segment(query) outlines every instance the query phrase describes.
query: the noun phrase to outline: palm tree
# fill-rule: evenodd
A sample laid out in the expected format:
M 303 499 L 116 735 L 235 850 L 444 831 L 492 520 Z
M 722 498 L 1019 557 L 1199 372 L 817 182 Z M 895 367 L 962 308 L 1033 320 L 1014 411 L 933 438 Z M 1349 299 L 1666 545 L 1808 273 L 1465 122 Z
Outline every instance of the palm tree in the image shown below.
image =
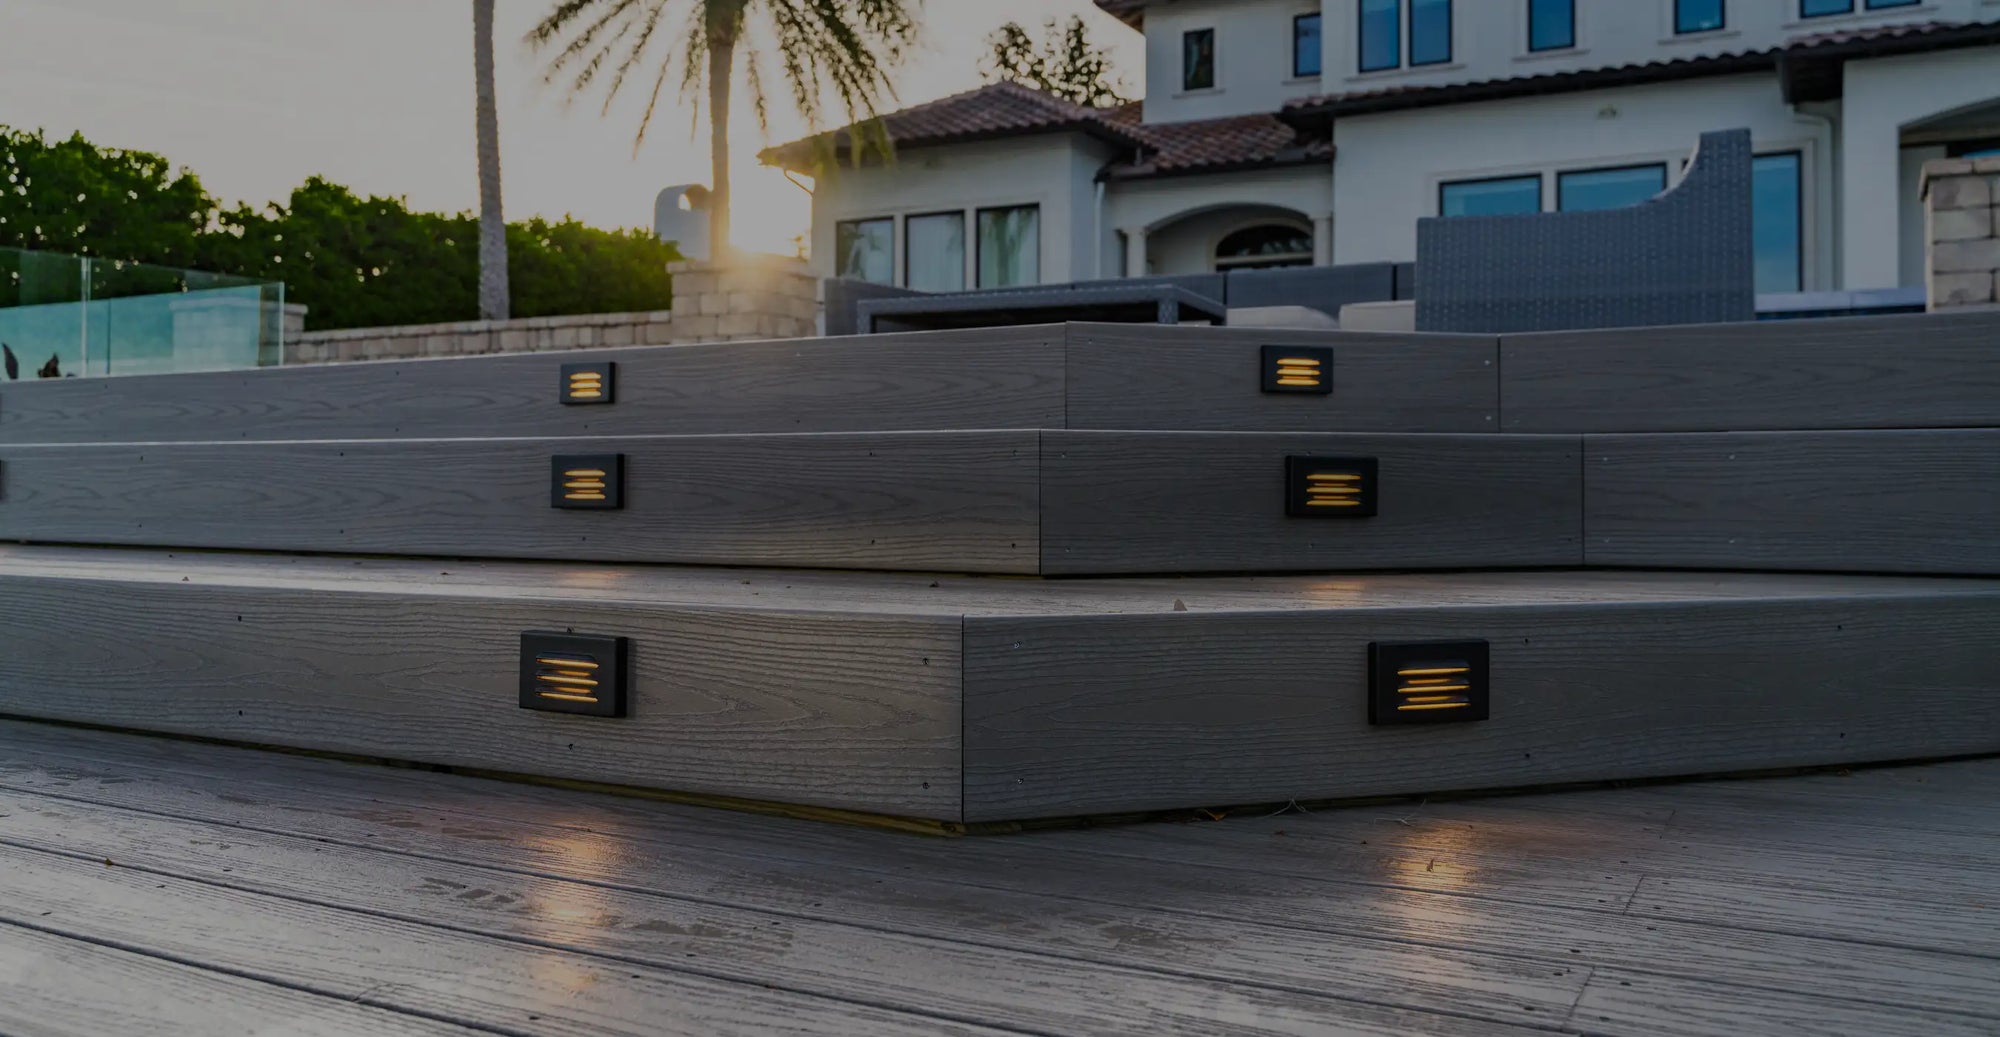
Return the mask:
M 796 108 L 814 130 L 820 129 L 824 95 L 830 90 L 851 123 L 872 121 L 881 98 L 894 96 L 887 72 L 898 63 L 917 34 L 912 11 L 922 0 L 559 0 L 526 39 L 537 50 L 560 44 L 546 65 L 546 82 L 568 74 L 571 95 L 588 92 L 608 63 L 612 67 L 603 102 L 606 112 L 633 70 L 658 62 L 634 142 L 635 154 L 642 143 L 669 75 L 679 67 L 681 95 L 708 107 L 712 174 L 709 214 L 712 257 L 721 259 L 729 248 L 730 175 L 728 137 L 732 81 L 739 45 L 745 45 L 745 76 L 760 129 L 768 129 L 767 54 L 773 51 Z M 661 23 L 677 12 L 684 25 L 671 41 Z M 873 141 L 886 151 L 886 139 Z
M 479 285 L 478 290 L 480 319 L 503 320 L 509 317 L 510 301 L 506 231 L 502 202 L 493 45 L 494 0 L 473 0 L 478 180 L 480 191 Z

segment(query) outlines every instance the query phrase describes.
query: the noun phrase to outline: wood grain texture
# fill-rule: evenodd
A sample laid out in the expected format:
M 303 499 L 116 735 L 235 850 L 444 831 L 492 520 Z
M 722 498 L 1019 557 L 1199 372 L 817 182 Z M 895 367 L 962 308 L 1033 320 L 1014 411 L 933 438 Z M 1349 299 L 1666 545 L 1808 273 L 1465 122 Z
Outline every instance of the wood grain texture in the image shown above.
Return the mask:
M 704 975 L 746 986 L 867 1002 L 893 1011 L 994 1021 L 1032 1033 L 1091 1033 L 1109 1012 L 1153 1033 L 1206 1037 L 1217 1033 L 1314 1037 L 1337 1025 L 1343 1032 L 1392 1036 L 1413 1031 L 1484 1034 L 1494 1023 L 1440 1018 L 1432 1014 L 1324 996 L 1337 991 L 1377 1001 L 1381 994 L 1360 977 L 1343 974 L 1318 996 L 1264 984 L 1254 987 L 919 935 L 765 912 L 431 859 L 421 859 L 318 840 L 187 821 L 169 826 L 134 812 L 37 797 L 0 796 L 19 822 L 4 837 L 21 846 L 111 856 L 127 867 L 386 916 L 397 921 L 516 943 L 549 946 L 590 959 L 678 971 L 692 959 Z M 600 857 L 623 849 L 615 839 L 549 834 L 543 846 Z M 1404 951 L 1405 968 L 1421 967 L 1415 954 Z M 202 848 L 193 854 L 181 849 L 182 840 Z M 1580 991 L 1580 975 L 1567 985 Z
M 1499 409 L 1497 347 L 1494 336 L 1387 334 L 1214 327 L 1071 324 L 1068 336 L 1068 427 L 1075 429 L 1397 432 L 1491 432 L 1497 430 Z M 1266 344 L 1331 347 L 1333 392 L 1329 395 L 1264 394 L 1261 390 L 1260 348 Z
M 1586 437 L 1586 558 L 1590 565 L 1969 574 L 2000 573 L 2000 429 L 1656 435 Z
M 1005 431 L 624 439 L 411 441 L 11 447 L 0 449 L 6 483 L 0 503 L 0 538 L 38 541 L 334 552 L 1034 573 L 1037 562 L 1037 433 Z M 625 453 L 625 507 L 617 511 L 575 511 L 550 508 L 550 458 L 555 454 Z
M 0 722 L 0 784 L 47 794 L 433 860 L 458 860 L 528 877 L 568 876 L 599 886 L 905 932 L 1131 964 L 1176 975 L 1239 975 L 1244 983 L 1328 991 L 1353 983 L 1471 1017 L 1560 1025 L 1579 977 L 1616 971 L 1728 986 L 1747 1008 L 1802 997 L 1991 1018 L 2000 1010 L 2000 961 L 1623 915 L 1624 896 L 1594 909 L 1552 908 L 1528 900 L 1565 877 L 1584 881 L 1653 864 L 1638 847 L 1593 837 L 1630 789 L 1429 805 L 1476 812 L 1497 802 L 1511 806 L 1491 823 L 1417 847 L 1383 843 L 1419 805 L 1410 803 L 1193 824 L 1041 832 L 1008 839 L 928 840 L 467 779 Z M 1512 874 L 1459 866 L 1458 850 L 1485 847 L 1499 852 L 1545 844 L 1565 825 L 1579 859 L 1526 888 Z M 258 850 L 255 836 L 178 855 L 187 865 L 274 882 L 298 881 Z M 1945 780 L 1996 766 L 1984 761 L 1917 768 Z M 1737 853 L 1757 854 L 1771 825 L 1735 831 Z M 1105 1028 L 1116 1029 L 1123 1012 L 1104 1002 Z M 1914 818 L 1929 812 L 1922 796 L 1905 803 Z M 1829 1003 L 1827 1018 L 1842 1018 L 1845 1006 Z M 1575 812 L 1577 799 L 1601 805 Z
M 712 1034 L 824 1033 L 850 1035 L 994 1034 L 994 1029 L 877 1009 L 858 998 L 834 1000 L 760 986 L 753 995 L 738 985 L 687 972 L 568 952 L 551 941 L 507 941 L 327 906 L 314 900 L 262 896 L 137 865 L 129 867 L 0 844 L 0 919 L 85 941 L 109 943 L 334 997 L 502 1033 L 705 1037 Z M 531 899 L 488 908 L 535 914 L 538 905 Z M 156 835 L 175 831 L 164 819 L 154 819 Z
M 45 931 L 0 923 L 0 1032 L 25 1037 L 101 1037 L 108 1034 L 146 1034 L 161 1037 L 214 1037 L 219 1034 L 282 1034 L 300 1037 L 347 1037 L 359 1033 L 391 1035 L 455 1035 L 469 1037 L 479 1031 L 223 974 L 138 953 L 60 937 Z M 32 924 L 49 925 L 47 917 L 36 917 Z
M 967 619 L 965 714 L 966 817 L 973 821 L 1218 804 L 1271 802 L 1935 756 L 2000 750 L 2000 704 L 1985 659 L 2000 633 L 2000 597 L 1878 600 L 1842 599 L 1499 609 L 1479 607 L 1201 618 L 1192 614 L 1067 620 Z M 1365 719 L 1366 647 L 1369 642 L 1470 639 L 1492 642 L 1492 720 L 1434 727 L 1374 728 Z
M 1063 410 L 1062 328 L 1042 327 L 540 353 L 0 385 L 0 444 L 318 439 L 391 439 L 879 431 L 949 428 L 1035 428 L 1059 426 Z M 559 368 L 566 363 L 615 361 L 617 402 L 609 406 L 565 406 L 558 403 Z
M 346 593 L 174 583 L 0 579 L 0 643 L 39 646 L 0 657 L 0 712 L 564 778 L 956 821 L 959 792 L 959 619 L 565 601 L 559 584 L 508 602 L 411 593 Z M 517 707 L 520 632 L 563 629 L 633 638 L 629 717 L 614 721 L 524 710 Z
M 1503 429 L 1510 432 L 1642 432 L 2000 426 L 2000 366 L 1992 362 L 2000 333 L 2000 314 L 1908 315 L 1617 330 L 1505 335 L 1500 338 Z
M 1996 1019 L 1934 1010 L 1743 987 L 1724 977 L 1707 981 L 1662 978 L 1620 970 L 1596 971 L 1570 1019 L 1572 1032 L 1613 1037 L 1764 1037 L 1776 1033 L 1852 1034 L 1885 1037 L 1989 1037 Z
M 1553 566 L 1581 564 L 1580 444 L 1575 437 L 1057 431 L 1042 436 L 1043 574 Z M 1292 518 L 1285 513 L 1285 458 L 1289 455 L 1378 458 L 1380 467 L 1379 514 L 1371 518 L 1330 520 Z

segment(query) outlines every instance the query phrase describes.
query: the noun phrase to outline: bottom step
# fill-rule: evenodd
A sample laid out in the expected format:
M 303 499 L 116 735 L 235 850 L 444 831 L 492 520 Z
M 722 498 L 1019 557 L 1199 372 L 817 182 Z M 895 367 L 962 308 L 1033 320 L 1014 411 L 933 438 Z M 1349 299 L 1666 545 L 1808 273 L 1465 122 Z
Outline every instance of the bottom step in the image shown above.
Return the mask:
M 1059 581 L 759 570 L 631 568 L 7 547 L 0 559 L 0 713 L 667 790 L 965 823 L 1646 777 L 2000 751 L 2000 580 L 1739 574 L 1576 572 Z M 1370 724 L 1370 643 L 1486 642 L 1490 700 L 1480 721 L 1389 726 Z M 524 631 L 630 638 L 629 714 L 619 719 L 519 709 Z M 1433 703 L 1452 714 L 1456 687 L 1406 700 Z

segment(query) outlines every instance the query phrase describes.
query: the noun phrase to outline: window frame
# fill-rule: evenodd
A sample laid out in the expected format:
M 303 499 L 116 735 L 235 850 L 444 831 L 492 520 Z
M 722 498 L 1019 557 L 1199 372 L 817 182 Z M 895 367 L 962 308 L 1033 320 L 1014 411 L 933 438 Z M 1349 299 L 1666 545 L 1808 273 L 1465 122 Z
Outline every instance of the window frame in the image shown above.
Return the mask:
M 982 283 L 984 247 L 984 238 L 979 225 L 980 217 L 989 212 L 1004 212 L 1022 209 L 1030 209 L 1036 213 L 1036 240 L 1033 254 L 1035 265 L 1033 279 L 1026 284 L 1033 285 L 1042 284 L 1042 241 L 1040 217 L 1042 206 L 1040 201 L 1005 205 L 984 206 L 975 208 L 971 227 L 973 260 L 971 282 L 973 291 L 1018 287 L 1025 285 L 1000 285 L 988 286 Z
M 1574 50 L 1577 46 L 1577 21 L 1576 0 L 1558 0 L 1566 5 L 1568 34 L 1566 43 L 1543 46 L 1536 46 L 1535 15 L 1539 0 L 1525 0 L 1526 22 L 1526 52 L 1531 54 L 1550 53 L 1566 50 Z
M 1296 15 L 1292 18 L 1292 79 L 1318 78 L 1323 75 L 1324 55 L 1323 17 L 1320 10 Z M 1300 65 L 1300 26 L 1307 19 L 1313 19 L 1320 22 L 1322 31 L 1320 52 L 1314 54 L 1315 68 L 1309 72 L 1303 70 Z
M 1546 196 L 1545 173 L 1538 170 L 1533 172 L 1507 174 L 1451 180 L 1438 181 L 1436 197 L 1436 215 L 1441 218 L 1464 218 L 1466 214 L 1459 216 L 1446 216 L 1445 194 L 1448 188 L 1459 186 L 1516 181 L 1534 181 L 1536 188 L 1536 207 L 1528 213 L 1510 214 L 1476 214 L 1481 215 L 1523 215 L 1545 212 Z
M 1218 79 L 1219 33 L 1213 25 L 1205 28 L 1184 30 L 1182 34 L 1181 58 L 1182 64 L 1181 93 L 1193 93 L 1218 89 Z M 1208 82 L 1203 86 L 1190 86 L 1189 43 L 1190 39 L 1205 34 L 1208 38 L 1208 60 L 1207 64 Z
M 1405 4 L 1402 0 L 1389 0 L 1394 6 L 1396 39 L 1392 48 L 1392 60 L 1389 64 L 1370 67 L 1366 63 L 1367 46 L 1366 42 L 1367 6 L 1368 0 L 1357 0 L 1355 5 L 1356 15 L 1356 64 L 1357 74 L 1364 74 L 1396 70 L 1404 67 L 1404 51 L 1405 45 L 1403 25 Z
M 1432 0 L 1443 5 L 1445 20 L 1443 33 L 1444 47 L 1443 57 L 1421 62 L 1416 60 L 1415 5 L 1419 0 L 1398 0 L 1398 14 L 1403 23 L 1403 29 L 1406 64 L 1411 69 L 1452 64 L 1454 57 L 1455 14 L 1452 0 Z
M 1649 199 L 1673 187 L 1673 169 L 1669 161 L 1662 160 L 1653 162 L 1626 163 L 1615 165 L 1559 169 L 1554 171 L 1555 183 L 1551 212 L 1579 212 L 1608 210 L 1568 210 L 1562 206 L 1562 182 L 1565 177 L 1598 173 L 1619 172 L 1643 169 L 1659 169 L 1661 176 L 1661 187 Z
M 1813 0 L 1799 0 L 1798 7 L 1798 17 L 1802 20 L 1842 16 L 1856 13 L 1856 0 L 1844 0 L 1845 7 L 1839 10 L 1812 12 L 1807 9 L 1808 4 Z
M 1724 32 L 1729 26 L 1727 0 L 1715 0 L 1717 8 L 1718 24 L 1712 27 L 1702 28 L 1684 28 L 1682 18 L 1683 5 L 1687 0 L 1672 0 L 1672 25 L 1675 37 Z
M 899 244 L 903 255 L 901 287 L 924 291 L 953 291 L 949 289 L 917 289 L 912 285 L 911 260 L 915 253 L 910 241 L 911 227 L 916 221 L 953 215 L 959 219 L 961 231 L 960 286 L 956 291 L 966 291 L 966 279 L 965 271 L 967 254 L 971 250 L 964 247 L 964 235 L 967 229 L 966 213 L 964 208 L 906 213 L 901 216 L 902 234 Z
M 1805 148 L 1795 147 L 1771 152 L 1753 153 L 1752 173 L 1753 193 L 1753 236 L 1752 269 L 1754 283 L 1756 260 L 1754 234 L 1755 164 L 1757 159 L 1783 157 L 1790 157 L 1793 161 L 1794 193 L 1795 261 L 1796 282 L 1792 292 L 1804 291 L 1808 281 L 1807 182 Z
M 899 218 L 894 214 L 878 216 L 860 217 L 835 221 L 836 255 L 835 276 L 870 283 L 897 286 L 897 238 L 896 225 Z M 864 277 L 850 277 L 841 270 L 847 256 L 838 249 L 842 227 L 885 222 L 891 226 L 889 235 L 890 265 L 888 280 L 879 282 L 869 280 Z

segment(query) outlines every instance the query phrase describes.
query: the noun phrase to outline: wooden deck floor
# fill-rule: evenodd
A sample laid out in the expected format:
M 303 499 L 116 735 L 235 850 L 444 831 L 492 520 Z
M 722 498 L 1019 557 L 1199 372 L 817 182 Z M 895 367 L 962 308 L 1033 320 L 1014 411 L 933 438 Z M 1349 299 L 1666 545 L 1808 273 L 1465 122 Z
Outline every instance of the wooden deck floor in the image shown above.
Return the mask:
M 0 724 L 0 1035 L 435 1033 L 572 1034 L 1646 1034 L 1993 1034 L 2000 1031 L 2000 759 L 1783 778 L 1358 807 L 1313 813 L 949 840 L 197 744 L 6 721 Z

